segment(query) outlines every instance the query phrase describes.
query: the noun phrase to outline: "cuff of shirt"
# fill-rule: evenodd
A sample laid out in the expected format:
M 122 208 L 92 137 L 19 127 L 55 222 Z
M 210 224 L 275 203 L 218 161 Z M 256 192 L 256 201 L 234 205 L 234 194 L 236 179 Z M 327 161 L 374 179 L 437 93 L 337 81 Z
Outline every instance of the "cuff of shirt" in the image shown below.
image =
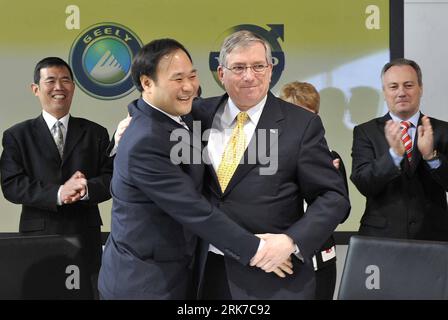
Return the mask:
M 400 168 L 400 162 L 402 161 L 403 157 L 404 156 L 398 156 L 392 148 L 389 148 L 389 152 L 391 156 L 396 167 Z
M 57 205 L 60 206 L 62 205 L 62 202 L 60 196 L 61 190 L 63 186 L 61 185 L 58 190 L 57 195 Z
M 117 152 L 118 144 L 115 144 L 110 153 L 109 152 L 109 157 L 113 157 Z
M 297 258 L 303 262 L 304 262 L 304 259 L 297 244 L 294 244 L 295 248 L 295 251 L 293 253 Z
M 87 201 L 89 200 L 89 196 L 88 187 L 86 184 L 86 192 L 85 196 L 80 199 L 82 201 Z
M 257 252 L 261 250 L 265 243 L 265 240 L 261 239 L 260 240 L 259 245 L 257 251 Z
M 431 160 L 426 160 L 426 162 L 431 169 L 436 169 L 440 167 L 441 163 L 440 159 L 435 159 Z

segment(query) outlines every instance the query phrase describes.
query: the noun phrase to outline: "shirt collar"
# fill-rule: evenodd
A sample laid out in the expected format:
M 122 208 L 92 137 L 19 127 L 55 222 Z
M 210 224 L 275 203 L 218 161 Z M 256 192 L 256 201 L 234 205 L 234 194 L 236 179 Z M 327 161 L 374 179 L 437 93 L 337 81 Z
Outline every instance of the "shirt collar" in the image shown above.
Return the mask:
M 181 117 L 179 116 L 175 116 L 168 113 L 162 110 L 157 107 L 156 107 L 150 103 L 143 97 L 142 96 L 143 101 L 151 107 L 164 114 L 179 124 L 183 126 L 184 126 L 184 123 Z
M 413 127 L 417 127 L 420 116 L 421 111 L 417 111 L 413 116 L 408 119 L 401 119 L 395 115 L 391 112 L 389 112 L 389 113 L 391 117 L 394 122 L 408 121 L 412 123 Z
M 66 130 L 68 129 L 68 124 L 70 116 L 70 114 L 69 113 L 63 117 L 59 119 L 56 119 L 55 117 L 44 110 L 42 110 L 42 115 L 47 125 L 50 130 L 51 131 L 55 123 L 59 120 L 63 125 Z
M 229 96 L 228 102 L 225 107 L 223 115 L 221 118 L 224 124 L 229 128 L 233 122 L 241 111 L 235 104 Z M 265 105 L 267 98 L 267 94 L 260 102 L 246 111 L 248 115 L 250 120 L 253 124 L 257 125 L 260 118 Z

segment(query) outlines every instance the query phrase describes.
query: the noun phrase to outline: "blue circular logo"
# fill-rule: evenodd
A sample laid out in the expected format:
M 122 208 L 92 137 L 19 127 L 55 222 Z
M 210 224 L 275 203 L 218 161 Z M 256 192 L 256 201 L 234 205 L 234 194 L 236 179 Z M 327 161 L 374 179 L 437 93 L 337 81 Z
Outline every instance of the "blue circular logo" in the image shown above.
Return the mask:
M 224 89 L 218 77 L 217 70 L 219 64 L 219 47 L 226 37 L 235 32 L 243 30 L 247 30 L 252 32 L 265 40 L 271 46 L 273 70 L 270 84 L 270 88 L 274 87 L 282 75 L 285 65 L 285 55 L 277 39 L 284 40 L 284 24 L 266 24 L 271 29 L 267 30 L 257 25 L 246 24 L 242 24 L 230 28 L 223 32 L 218 38 L 215 45 L 218 50 L 210 52 L 209 57 L 209 67 L 217 84 Z
M 83 31 L 74 42 L 70 51 L 69 62 L 73 70 L 76 83 L 84 92 L 93 97 L 105 100 L 110 100 L 122 98 L 132 92 L 135 88 L 132 81 L 130 71 L 133 58 L 142 46 L 141 40 L 129 29 L 121 25 L 114 23 L 100 23 L 92 26 Z

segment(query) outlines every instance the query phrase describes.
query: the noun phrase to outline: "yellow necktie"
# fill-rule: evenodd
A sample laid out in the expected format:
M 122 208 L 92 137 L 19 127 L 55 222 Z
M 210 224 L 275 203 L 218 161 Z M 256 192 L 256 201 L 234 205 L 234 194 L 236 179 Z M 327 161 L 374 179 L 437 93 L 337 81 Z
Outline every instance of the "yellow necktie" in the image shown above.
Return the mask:
M 237 122 L 235 127 L 232 132 L 232 134 L 223 154 L 217 173 L 218 180 L 221 186 L 222 192 L 224 192 L 234 173 L 243 155 L 246 148 L 246 139 L 243 128 L 245 123 L 248 118 L 248 114 L 245 112 L 240 112 L 237 116 Z

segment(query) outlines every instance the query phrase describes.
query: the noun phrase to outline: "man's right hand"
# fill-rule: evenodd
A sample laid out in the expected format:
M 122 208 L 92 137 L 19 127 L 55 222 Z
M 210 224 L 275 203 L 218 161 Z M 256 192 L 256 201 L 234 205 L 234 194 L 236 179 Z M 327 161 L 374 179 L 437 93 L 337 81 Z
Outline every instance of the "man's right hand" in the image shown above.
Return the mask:
M 122 136 L 129 124 L 132 118 L 128 113 L 126 118 L 120 121 L 117 127 L 114 137 L 115 145 L 117 146 Z
M 86 195 L 87 181 L 84 174 L 80 171 L 76 171 L 69 180 L 65 182 L 61 189 L 60 196 L 61 202 L 64 204 L 69 204 L 78 201 Z
M 405 152 L 405 148 L 403 143 L 402 142 L 401 137 L 402 135 L 401 131 L 400 124 L 391 120 L 386 121 L 385 130 L 385 136 L 390 147 L 394 151 L 396 155 L 401 156 L 403 156 Z
M 263 243 L 253 258 L 251 259 L 250 266 L 255 266 L 268 273 L 273 272 L 280 278 L 285 278 L 287 274 L 293 274 L 293 268 L 291 255 L 294 250 L 293 241 L 290 237 L 284 234 L 256 234 L 256 236 L 262 239 Z

